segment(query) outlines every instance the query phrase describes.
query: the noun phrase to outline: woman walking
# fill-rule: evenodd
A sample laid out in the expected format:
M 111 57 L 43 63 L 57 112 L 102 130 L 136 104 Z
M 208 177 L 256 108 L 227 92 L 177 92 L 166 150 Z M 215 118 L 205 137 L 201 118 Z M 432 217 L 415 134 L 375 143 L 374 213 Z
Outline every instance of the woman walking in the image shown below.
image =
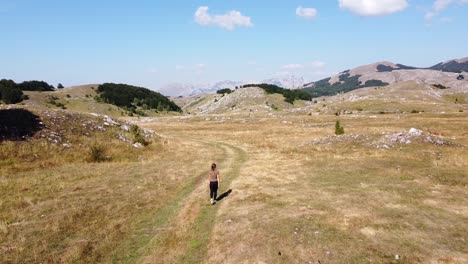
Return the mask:
M 212 162 L 211 169 L 208 175 L 209 179 L 210 193 L 210 201 L 213 206 L 217 201 L 216 200 L 217 196 L 217 192 L 219 185 L 220 180 L 220 176 L 219 172 L 216 168 L 216 164 Z

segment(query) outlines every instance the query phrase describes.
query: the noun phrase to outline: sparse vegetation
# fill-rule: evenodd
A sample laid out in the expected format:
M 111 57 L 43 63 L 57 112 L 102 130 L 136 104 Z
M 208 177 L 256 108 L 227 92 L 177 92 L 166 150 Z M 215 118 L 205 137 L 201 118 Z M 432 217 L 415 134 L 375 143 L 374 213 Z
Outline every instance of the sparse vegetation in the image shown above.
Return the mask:
M 59 98 L 56 96 L 52 95 L 48 97 L 48 99 L 47 103 L 53 105 L 62 109 L 66 109 L 66 108 L 65 104 L 59 101 L 58 102 Z

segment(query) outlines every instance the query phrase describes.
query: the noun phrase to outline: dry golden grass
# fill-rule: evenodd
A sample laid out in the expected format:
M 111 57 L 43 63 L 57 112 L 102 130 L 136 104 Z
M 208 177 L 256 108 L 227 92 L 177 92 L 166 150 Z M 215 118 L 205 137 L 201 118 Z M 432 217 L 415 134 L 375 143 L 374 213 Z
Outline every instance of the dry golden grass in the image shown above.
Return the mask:
M 67 151 L 39 140 L 33 146 L 28 143 L 1 143 L 2 153 L 0 183 L 0 235 L 0 262 L 13 263 L 35 262 L 191 263 L 344 263 L 468 263 L 468 224 L 468 134 L 467 113 L 457 111 L 466 106 L 447 102 L 441 114 L 433 106 L 423 113 L 376 114 L 369 110 L 357 115 L 313 115 L 278 112 L 272 115 L 258 113 L 189 117 L 160 117 L 142 126 L 155 130 L 162 137 L 148 148 L 136 150 L 111 139 L 106 142 L 113 158 L 111 162 L 88 163 L 81 156 L 87 147 Z M 440 137 L 455 144 L 439 146 L 415 139 L 411 144 L 396 144 L 390 148 L 377 148 L 377 143 L 389 134 L 407 131 L 413 127 Z M 232 189 L 230 196 L 214 206 L 208 205 L 207 168 L 212 161 L 218 162 L 223 179 L 220 192 Z M 86 146 L 110 138 L 105 133 L 91 140 L 80 136 L 74 139 Z M 346 134 L 341 137 L 334 137 L 334 124 L 339 117 Z M 338 108 L 341 103 L 335 102 L 326 107 Z M 28 161 L 29 153 L 39 156 Z
M 199 121 L 182 123 L 163 120 L 162 134 L 176 134 L 223 142 L 242 148 L 248 154 L 248 159 L 232 183 L 233 194 L 220 204 L 213 225 L 209 243 L 199 246 L 208 249 L 207 254 L 201 261 L 208 263 L 310 263 L 364 263 L 465 263 L 468 258 L 466 237 L 468 233 L 465 227 L 468 219 L 467 173 L 468 163 L 468 153 L 463 146 L 438 146 L 422 142 L 399 145 L 391 149 L 378 149 L 351 140 L 323 145 L 310 144 L 313 140 L 333 135 L 335 116 L 322 116 L 316 117 L 292 115 L 279 118 L 265 118 L 211 122 Z M 372 140 L 382 137 L 381 132 L 393 133 L 407 131 L 413 126 L 438 135 L 462 145 L 468 144 L 466 114 L 428 114 L 384 115 L 373 118 L 340 117 L 347 133 L 367 136 Z M 186 245 L 174 243 L 171 250 L 187 255 L 191 254 Z M 151 259 L 156 261 L 161 254 L 155 253 Z M 189 237 L 192 231 L 185 231 L 184 235 Z M 395 260 L 396 255 L 402 256 L 399 260 Z

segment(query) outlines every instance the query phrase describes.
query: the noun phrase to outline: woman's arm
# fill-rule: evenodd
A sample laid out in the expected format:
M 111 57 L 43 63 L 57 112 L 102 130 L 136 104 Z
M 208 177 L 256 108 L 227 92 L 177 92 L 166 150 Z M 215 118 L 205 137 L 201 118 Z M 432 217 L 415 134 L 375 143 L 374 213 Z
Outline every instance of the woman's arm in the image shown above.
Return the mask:
M 217 176 L 218 185 L 220 182 L 220 174 L 218 171 Z

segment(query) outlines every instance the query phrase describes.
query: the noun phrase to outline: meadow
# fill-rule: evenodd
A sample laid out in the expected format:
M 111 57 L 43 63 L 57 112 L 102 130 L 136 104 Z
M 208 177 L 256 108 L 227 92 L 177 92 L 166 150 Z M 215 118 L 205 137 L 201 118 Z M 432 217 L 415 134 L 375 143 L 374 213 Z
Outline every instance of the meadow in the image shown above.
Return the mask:
M 310 115 L 278 112 L 274 115 L 254 114 L 245 115 L 182 116 L 159 117 L 144 120 L 140 127 L 154 130 L 158 135 L 147 148 L 135 149 L 110 138 L 106 133 L 99 134 L 70 149 L 55 147 L 40 140 L 29 142 L 3 142 L 0 146 L 2 151 L 0 229 L 0 262 L 5 263 L 220 263 L 466 263 L 468 259 L 468 224 L 468 151 L 468 126 L 466 113 L 453 111 L 449 113 L 389 114 Z M 212 161 L 218 163 L 222 178 L 219 194 L 231 191 L 215 206 L 210 205 L 206 174 Z M 96 164 L 85 159 L 89 147 L 97 142 L 105 144 L 113 159 Z M 395 134 L 407 136 L 410 128 L 421 129 L 422 135 L 409 138 L 410 144 L 391 141 Z M 339 119 L 346 132 L 341 136 L 334 136 L 335 122 Z M 51 154 L 29 159 L 23 158 L 28 152 L 45 153 Z M 441 140 L 439 145 L 428 141 L 428 137 Z

